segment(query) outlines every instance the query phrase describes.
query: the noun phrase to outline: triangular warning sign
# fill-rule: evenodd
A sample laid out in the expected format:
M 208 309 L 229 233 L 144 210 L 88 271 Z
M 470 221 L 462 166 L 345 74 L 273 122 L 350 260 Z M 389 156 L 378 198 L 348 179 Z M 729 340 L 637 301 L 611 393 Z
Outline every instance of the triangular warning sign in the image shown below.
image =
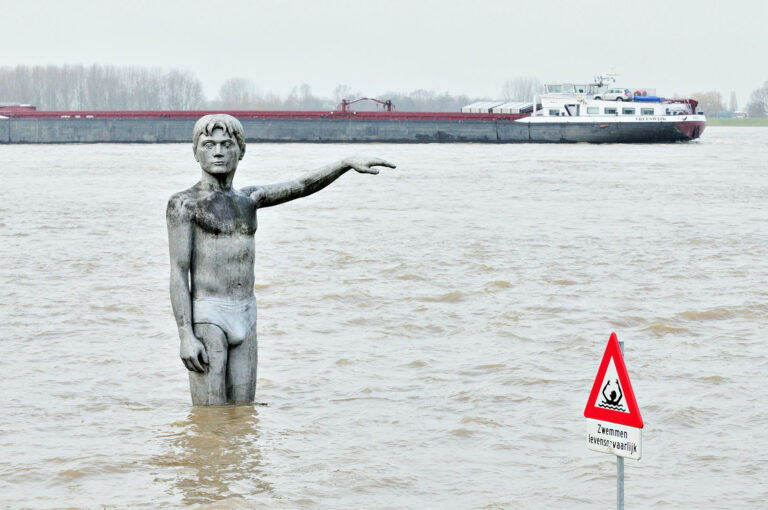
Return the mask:
M 584 413 L 584 417 L 643 429 L 643 422 L 637 405 L 615 331 L 610 337 L 599 368 Z

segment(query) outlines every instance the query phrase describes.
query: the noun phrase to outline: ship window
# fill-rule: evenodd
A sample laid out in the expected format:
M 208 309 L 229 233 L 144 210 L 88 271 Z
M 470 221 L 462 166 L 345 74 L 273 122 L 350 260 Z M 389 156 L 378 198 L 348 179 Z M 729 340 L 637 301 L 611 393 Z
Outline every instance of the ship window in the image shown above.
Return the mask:
M 579 116 L 580 114 L 580 105 L 570 104 L 572 105 L 565 105 L 566 113 L 569 116 Z
M 622 115 L 635 115 L 636 110 L 634 109 L 636 108 L 623 108 L 622 111 Z
M 607 115 L 616 115 L 617 113 L 617 108 L 605 108 L 603 112 Z
M 599 107 L 587 107 L 587 114 L 592 115 L 600 114 L 599 113 Z
M 550 109 L 549 112 L 549 116 L 559 116 L 560 112 L 560 110 L 558 109 Z
M 641 114 L 644 115 L 654 115 L 654 109 L 652 108 L 642 108 L 641 110 Z

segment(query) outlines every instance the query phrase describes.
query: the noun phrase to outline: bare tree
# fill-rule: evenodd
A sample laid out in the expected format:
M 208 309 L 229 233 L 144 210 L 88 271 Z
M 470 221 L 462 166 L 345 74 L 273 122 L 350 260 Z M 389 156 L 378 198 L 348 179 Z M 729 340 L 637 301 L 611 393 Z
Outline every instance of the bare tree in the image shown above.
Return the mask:
M 731 112 L 736 112 L 738 109 L 738 104 L 737 97 L 735 91 L 732 91 L 730 95 L 730 99 L 729 110 Z
M 292 94 L 296 109 L 301 110 L 311 109 L 315 102 L 314 97 L 312 94 L 311 88 L 308 84 L 304 83 L 297 88 L 294 88 L 294 92 Z
M 284 101 L 279 94 L 269 92 L 263 95 L 259 95 L 256 102 L 255 107 L 256 109 L 265 110 L 277 110 L 284 109 Z
M 288 110 L 325 110 L 334 108 L 337 104 L 333 98 L 324 98 L 312 95 L 311 87 L 305 83 L 292 88 L 288 96 L 283 100 L 278 102 L 277 108 Z
M 717 91 L 710 91 L 706 92 L 695 92 L 690 96 L 698 102 L 698 110 L 710 115 L 714 115 L 725 110 L 725 106 L 723 102 L 721 93 Z
M 768 80 L 763 85 L 763 86 L 755 90 L 751 94 L 750 99 L 747 105 L 747 112 L 750 117 L 768 117 Z
M 502 96 L 505 100 L 512 101 L 531 101 L 534 95 L 540 93 L 542 89 L 542 85 L 538 78 L 530 76 L 521 76 L 505 82 L 502 87 Z
M 187 110 L 196 109 L 202 106 L 204 102 L 204 98 L 202 89 L 202 85 L 198 79 L 188 71 L 171 70 L 164 76 L 165 88 L 165 108 L 173 110 Z
M 245 78 L 232 78 L 225 81 L 219 89 L 218 102 L 219 107 L 226 109 L 246 109 L 253 108 L 257 102 L 258 98 L 256 87 L 253 82 Z
M 349 85 L 343 84 L 338 84 L 334 89 L 332 93 L 333 99 L 337 105 L 340 103 L 342 99 L 355 99 L 351 96 L 353 96 L 352 89 Z

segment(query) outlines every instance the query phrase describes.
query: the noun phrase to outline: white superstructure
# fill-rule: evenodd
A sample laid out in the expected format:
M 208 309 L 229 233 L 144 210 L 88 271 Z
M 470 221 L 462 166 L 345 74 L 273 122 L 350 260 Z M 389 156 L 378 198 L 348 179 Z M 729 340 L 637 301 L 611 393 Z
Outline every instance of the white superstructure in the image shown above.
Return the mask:
M 533 97 L 532 117 L 519 120 L 525 122 L 643 122 L 666 121 L 706 121 L 705 116 L 695 111 L 695 103 L 688 100 L 667 100 L 653 95 L 631 96 L 629 100 L 620 100 L 611 101 L 595 98 L 604 94 L 606 90 L 612 88 L 607 84 L 615 81 L 614 75 L 602 75 L 595 78 L 595 83 L 548 83 L 544 85 L 544 92 Z M 643 93 L 648 94 L 647 88 Z M 653 88 L 650 92 L 655 93 Z
M 647 117 L 675 117 L 680 115 L 701 117 L 701 121 L 705 119 L 704 115 L 694 113 L 690 103 L 669 101 L 659 102 L 631 101 L 615 101 L 595 100 L 585 96 L 574 94 L 543 94 L 534 98 L 534 112 L 529 120 L 541 119 L 545 121 L 573 119 L 578 121 L 635 119 L 640 120 L 655 120 Z

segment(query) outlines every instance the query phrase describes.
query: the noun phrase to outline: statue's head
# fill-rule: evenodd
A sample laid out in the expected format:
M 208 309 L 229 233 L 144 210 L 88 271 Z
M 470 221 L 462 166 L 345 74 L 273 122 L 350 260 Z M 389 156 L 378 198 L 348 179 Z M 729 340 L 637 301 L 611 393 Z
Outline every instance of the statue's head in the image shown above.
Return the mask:
M 193 132 L 193 151 L 196 159 L 207 174 L 226 174 L 234 171 L 245 153 L 245 135 L 241 123 L 234 117 L 224 114 L 205 115 L 196 122 Z

